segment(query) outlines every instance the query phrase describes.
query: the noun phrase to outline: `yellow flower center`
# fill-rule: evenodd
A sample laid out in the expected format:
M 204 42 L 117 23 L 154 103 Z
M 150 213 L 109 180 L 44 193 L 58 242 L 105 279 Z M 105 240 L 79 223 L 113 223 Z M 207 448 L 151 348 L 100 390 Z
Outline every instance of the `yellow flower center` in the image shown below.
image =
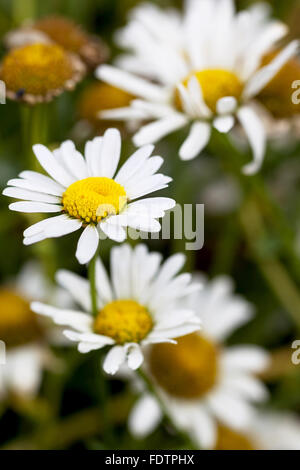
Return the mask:
M 300 79 L 300 59 L 296 57 L 289 60 L 260 93 L 257 98 L 276 118 L 288 118 L 300 113 L 300 105 L 292 102 L 292 84 L 295 80 Z M 268 54 L 264 57 L 261 65 L 263 66 L 269 64 L 276 56 L 280 51 L 279 49 Z
M 151 349 L 149 361 L 151 373 L 161 387 L 170 394 L 178 398 L 189 399 L 194 399 L 199 398 L 206 394 L 216 383 L 218 365 L 217 362 L 217 350 L 214 344 L 196 332 L 189 335 L 179 338 L 177 345 L 167 344 L 160 344 L 154 345 Z
M 215 450 L 256 450 L 254 445 L 249 438 L 244 435 L 226 427 L 222 425 L 218 425 L 218 435 Z
M 117 214 L 123 209 L 126 204 L 127 200 L 125 189 L 119 184 L 110 178 L 104 177 L 90 177 L 77 181 L 70 185 L 64 193 L 62 197 L 64 211 L 71 216 L 82 220 L 88 223 L 95 222 L 100 222 L 101 219 L 109 215 L 113 215 Z
M 32 44 L 10 51 L 4 58 L 1 71 L 1 78 L 6 84 L 8 90 L 36 95 L 46 95 L 47 92 L 61 88 L 73 75 L 73 71 L 71 62 L 68 56 L 60 46 L 49 44 Z
M 207 69 L 205 70 L 195 71 L 190 74 L 183 80 L 182 84 L 187 87 L 189 81 L 192 76 L 195 76 L 201 87 L 204 100 L 208 107 L 215 113 L 218 100 L 224 97 L 232 96 L 239 100 L 243 89 L 243 85 L 239 78 L 232 72 L 228 70 L 218 69 Z M 176 91 L 175 101 L 176 105 L 180 110 L 182 109 L 181 100 L 178 91 Z
M 122 107 L 127 107 L 134 97 L 122 90 L 111 85 L 99 82 L 96 82 L 87 88 L 82 95 L 79 105 L 79 112 L 81 117 L 93 123 L 98 123 L 100 119 L 96 116 L 100 111 Z
M 99 313 L 94 322 L 94 331 L 98 334 L 108 336 L 114 339 L 118 345 L 130 342 L 137 343 L 144 339 L 151 330 L 153 326 L 153 321 L 151 316 L 146 308 L 135 301 L 131 300 L 116 300 L 106 305 Z
M 42 333 L 35 314 L 30 309 L 29 303 L 24 299 L 13 291 L 8 289 L 0 289 L 0 340 L 4 341 L 7 347 L 12 347 L 21 345 L 35 340 L 41 337 Z
M 44 33 L 52 40 L 57 43 L 65 49 L 77 53 L 79 52 L 81 47 L 85 45 L 88 39 L 84 31 L 82 31 L 80 27 L 70 19 L 56 16 L 52 16 L 41 19 L 34 24 L 34 29 L 38 29 Z

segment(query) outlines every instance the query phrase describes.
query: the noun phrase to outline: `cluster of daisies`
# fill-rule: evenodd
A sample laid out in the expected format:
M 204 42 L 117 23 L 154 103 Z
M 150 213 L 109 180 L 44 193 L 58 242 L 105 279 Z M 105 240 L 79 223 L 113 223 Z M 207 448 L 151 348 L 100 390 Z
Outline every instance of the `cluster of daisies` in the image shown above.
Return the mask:
M 269 62 L 264 63 L 265 57 L 286 34 L 286 27 L 278 21 L 270 20 L 266 6 L 259 5 L 236 14 L 232 0 L 188 0 L 183 16 L 176 11 L 163 11 L 150 4 L 135 8 L 127 26 L 117 34 L 117 42 L 128 50 L 113 66 L 99 65 L 95 74 L 103 81 L 94 92 L 107 99 L 113 96 L 112 105 L 105 104 L 98 117 L 112 121 L 123 120 L 129 122 L 128 130 L 138 128 L 133 139 L 137 149 L 120 167 L 121 133 L 117 128 L 108 128 L 103 135 L 87 141 L 82 154 L 69 139 L 54 150 L 38 143 L 32 148 L 43 172 L 27 170 L 8 182 L 3 195 L 20 200 L 9 205 L 10 210 L 26 213 L 49 214 L 24 230 L 24 244 L 28 245 L 80 231 L 76 252 L 78 262 L 92 266 L 93 282 L 62 269 L 55 274 L 59 287 L 55 293 L 39 286 L 44 276 L 26 272 L 14 285 L 1 289 L 0 338 L 4 339 L 8 347 L 7 367 L 1 369 L 0 395 L 13 388 L 32 394 L 38 387 L 45 364 L 51 365 L 50 343 L 66 339 L 83 354 L 102 349 L 101 362 L 105 373 L 128 378 L 139 397 L 129 417 L 129 429 L 140 438 L 153 431 L 163 418 L 163 408 L 175 425 L 187 433 L 201 448 L 222 449 L 299 448 L 300 426 L 293 416 L 258 413 L 256 405 L 268 400 L 268 393 L 259 376 L 268 366 L 270 358 L 266 352 L 257 346 L 225 346 L 226 339 L 233 331 L 249 321 L 254 314 L 252 306 L 235 294 L 231 280 L 223 276 L 210 281 L 198 274 L 180 273 L 186 260 L 182 254 L 175 254 L 164 261 L 159 253 L 149 251 L 145 244 L 138 244 L 133 248 L 125 241 L 131 230 L 154 233 L 162 229 L 159 220 L 175 206 L 175 200 L 153 194 L 168 187 L 172 179 L 159 172 L 164 159 L 154 154 L 154 143 L 174 131 L 185 128 L 188 134 L 179 150 L 180 159 L 189 160 L 197 156 L 209 142 L 213 128 L 222 133 L 233 131 L 238 123 L 243 127 L 253 150 L 253 161 L 244 167 L 244 173 L 252 174 L 260 168 L 265 152 L 266 132 L 254 105 L 255 98 L 296 54 L 299 46 L 297 40 L 278 49 Z M 53 17 L 10 33 L 6 40 L 10 50 L 0 67 L 0 75 L 7 84 L 8 97 L 33 104 L 50 99 L 64 89 L 73 87 L 89 67 L 95 67 L 107 56 L 105 47 L 74 26 Z M 101 249 L 106 237 L 120 244 L 111 249 L 109 275 L 101 259 Z M 58 33 L 72 27 L 74 43 L 67 43 L 67 36 Z M 145 373 L 153 385 L 151 393 L 141 378 Z M 52 319 L 53 327 L 46 329 L 45 317 Z M 21 324 L 28 337 L 17 334 Z M 39 292 L 29 292 L 32 285 Z M 93 94 L 90 103 L 94 111 Z M 32 63 L 35 75 L 32 81 Z

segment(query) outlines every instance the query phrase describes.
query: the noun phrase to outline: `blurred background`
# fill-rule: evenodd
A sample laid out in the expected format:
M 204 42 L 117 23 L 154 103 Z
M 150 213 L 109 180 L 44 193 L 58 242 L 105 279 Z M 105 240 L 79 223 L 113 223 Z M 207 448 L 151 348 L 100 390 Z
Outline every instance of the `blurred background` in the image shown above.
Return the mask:
M 189 268 L 206 272 L 209 277 L 225 273 L 233 277 L 237 291 L 254 304 L 256 312 L 254 319 L 229 339 L 229 344 L 248 343 L 261 345 L 271 351 L 274 361 L 264 378 L 271 393 L 270 405 L 273 409 L 300 412 L 300 367 L 291 363 L 291 343 L 300 337 L 300 310 L 292 304 L 291 311 L 298 313 L 298 320 L 290 316 L 289 302 L 282 301 L 285 278 L 281 268 L 293 279 L 293 285 L 300 287 L 300 263 L 295 254 L 300 257 L 300 145 L 299 134 L 291 138 L 278 137 L 278 132 L 274 129 L 261 175 L 273 201 L 272 214 L 265 214 L 269 221 L 266 232 L 259 232 L 249 241 L 240 212 L 243 197 L 242 180 L 227 167 L 225 154 L 222 159 L 211 156 L 219 149 L 208 149 L 204 155 L 187 165 L 179 161 L 177 152 L 180 135 L 171 137 L 157 145 L 157 153 L 165 157 L 164 174 L 180 175 L 178 185 L 172 184 L 166 192 L 180 203 L 205 203 L 205 245 L 200 251 L 188 255 Z M 75 349 L 56 343 L 51 349 L 50 367 L 45 367 L 37 396 L 29 398 L 11 395 L 0 399 L 0 448 L 93 449 L 117 448 L 122 449 L 177 449 L 185 444 L 163 425 L 145 440 L 135 440 L 128 432 L 126 423 L 129 411 L 135 400 L 135 394 L 127 384 L 115 379 L 105 381 L 110 398 L 109 409 L 114 426 L 114 431 L 103 436 L 101 408 L 104 385 L 96 371 L 98 367 L 97 357 L 94 353 L 80 356 Z M 60 15 L 78 22 L 87 33 L 101 38 L 108 47 L 111 62 L 119 52 L 114 45 L 113 36 L 116 30 L 125 25 L 129 10 L 142 2 L 134 0 L 73 0 L 0 0 L 0 35 L 2 39 L 10 31 L 26 22 L 54 15 Z M 8 211 L 8 198 L 0 197 L 0 245 L 1 249 L 0 278 L 2 289 L 14 284 L 27 263 L 38 259 L 42 261 L 43 274 L 51 285 L 56 268 L 67 268 L 84 275 L 72 254 L 75 249 L 77 235 L 60 238 L 50 246 L 47 241 L 26 249 L 22 243 L 22 233 L 28 224 L 28 219 L 21 214 Z M 98 108 L 105 107 L 105 94 L 97 93 L 92 68 L 84 80 L 70 93 L 64 93 L 47 105 L 47 131 L 44 138 L 47 145 L 54 148 L 61 141 L 71 138 L 81 150 L 86 139 L 102 133 L 106 125 L 93 117 Z M 5 105 L 0 105 L 0 185 L 3 190 L 8 180 L 27 167 L 28 158 L 22 123 L 25 105 L 8 100 Z M 298 0 L 270 0 L 274 15 L 289 24 L 291 38 L 300 36 L 300 8 Z M 185 249 L 181 241 L 151 240 L 149 246 L 165 255 Z M 124 136 L 123 158 L 128 157 L 134 148 L 125 129 L 121 129 Z M 159 6 L 182 8 L 182 0 L 151 0 Z M 103 246 L 102 256 L 107 263 L 111 244 L 108 240 Z M 10 306 L 0 295 L 0 317 Z M 238 0 L 237 8 L 245 8 L 255 2 Z M 6 53 L 3 40 L 0 47 L 1 58 Z M 260 202 L 264 212 L 264 203 L 261 197 Z

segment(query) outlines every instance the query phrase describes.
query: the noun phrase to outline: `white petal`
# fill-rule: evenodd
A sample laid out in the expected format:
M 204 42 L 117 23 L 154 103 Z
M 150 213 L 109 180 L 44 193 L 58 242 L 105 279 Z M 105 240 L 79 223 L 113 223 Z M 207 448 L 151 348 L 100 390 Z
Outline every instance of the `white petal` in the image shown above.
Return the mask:
M 253 377 L 249 375 L 243 374 L 233 374 L 229 375 L 225 375 L 224 379 L 222 382 L 222 386 L 230 392 L 233 391 L 240 394 L 244 398 L 249 400 L 258 402 L 266 400 L 268 396 L 267 390 L 260 380 Z
M 137 438 L 141 438 L 145 437 L 153 432 L 156 427 L 160 422 L 162 418 L 162 412 L 160 408 L 159 404 L 155 398 L 152 395 L 146 394 L 140 398 L 134 406 L 129 416 L 128 426 L 131 433 Z
M 211 132 L 211 128 L 210 124 L 203 122 L 195 122 L 191 127 L 189 134 L 187 138 L 182 145 L 179 151 L 179 155 L 182 160 L 190 160 L 194 158 L 201 153 L 201 152 L 207 144 L 210 138 Z
M 23 201 L 19 202 L 13 203 L 9 205 L 9 209 L 14 211 L 28 213 L 38 213 L 36 212 L 45 213 L 50 213 L 61 212 L 62 210 L 62 206 L 44 203 Z
M 106 303 L 110 303 L 113 299 L 113 294 L 111 285 L 109 279 L 108 275 L 100 257 L 99 256 L 96 262 L 96 286 L 99 297 Z
M 233 97 L 227 96 L 229 97 L 224 97 L 219 99 L 217 103 L 216 109 L 218 114 L 224 115 L 225 114 L 230 114 L 234 112 L 237 106 L 237 101 L 235 97 Z
M 270 359 L 268 354 L 262 349 L 258 347 L 254 346 L 235 346 L 228 349 L 223 353 L 222 360 L 223 367 L 230 371 L 244 371 L 258 373 L 264 371 L 268 365 Z
M 56 280 L 61 287 L 66 290 L 79 305 L 87 312 L 91 312 L 91 298 L 89 282 L 85 279 L 78 275 L 72 272 L 65 270 L 59 270 L 56 274 Z
M 151 82 L 137 77 L 124 71 L 108 65 L 101 65 L 96 71 L 96 76 L 100 79 L 135 96 L 139 96 L 143 98 L 159 102 L 163 100 L 164 101 L 166 96 L 164 89 L 158 86 L 151 83 Z
M 73 183 L 74 179 L 63 167 L 63 166 L 58 163 L 54 156 L 47 147 L 39 144 L 33 145 L 33 150 L 38 160 L 41 165 L 45 170 L 53 179 L 61 184 L 66 187 Z
M 122 120 L 120 121 L 126 120 L 124 121 L 131 120 L 144 120 L 150 117 L 143 111 L 142 110 L 131 107 L 125 107 L 121 108 L 116 108 L 109 110 L 100 111 L 97 116 L 101 119 L 110 120 Z
M 136 344 L 133 344 L 128 347 L 128 355 L 127 359 L 129 368 L 133 370 L 135 370 L 139 368 L 143 362 L 144 358 L 140 346 Z
M 151 155 L 154 149 L 154 145 L 148 145 L 142 147 L 132 154 L 128 159 L 122 166 L 116 176 L 114 180 L 123 185 L 124 185 L 128 179 L 129 179 L 142 167 L 145 162 Z
M 121 139 L 120 132 L 116 129 L 108 129 L 104 134 L 102 143 L 100 161 L 100 171 L 99 175 L 104 176 L 109 178 L 113 178 L 117 168 L 120 159 L 121 145 Z
M 124 363 L 126 356 L 126 351 L 124 347 L 122 346 L 114 346 L 108 353 L 104 361 L 103 366 L 104 371 L 109 374 L 113 375 L 119 370 L 120 366 Z
M 31 307 L 32 311 L 45 316 L 52 318 L 54 322 L 58 325 L 63 325 L 71 327 L 79 331 L 88 331 L 91 327 L 93 320 L 91 316 L 84 313 L 73 310 L 61 309 L 38 302 L 32 302 Z
M 43 358 L 43 352 L 39 346 L 31 345 L 12 349 L 7 355 L 7 361 L 5 366 L 7 378 L 8 386 L 12 391 L 15 391 L 22 396 L 31 396 L 36 393 L 40 384 L 42 378 Z
M 217 435 L 217 428 L 215 420 L 211 415 L 210 411 L 203 406 L 197 406 L 193 412 L 193 417 L 192 424 L 194 436 L 196 440 L 199 444 L 200 448 L 207 449 L 213 449 L 216 443 Z
M 213 122 L 214 127 L 220 132 L 223 133 L 227 133 L 233 128 L 235 121 L 234 117 L 230 115 L 226 116 L 220 116 L 215 118 Z
M 106 221 L 100 222 L 99 226 L 108 238 L 117 242 L 124 242 L 127 236 L 126 232 L 122 226 L 118 224 L 114 224 L 110 223 L 109 219 Z
M 23 241 L 23 244 L 26 246 L 28 246 L 41 241 L 45 240 L 46 238 L 45 234 L 42 232 L 40 233 L 39 233 L 30 237 L 25 237 Z
M 50 219 L 49 223 L 45 226 L 43 231 L 47 238 L 52 238 L 58 237 L 72 233 L 80 229 L 82 225 L 81 221 L 77 219 L 72 219 L 65 215 L 64 215 L 59 219 L 52 221 Z
M 50 195 L 28 190 L 15 187 L 9 187 L 5 189 L 4 190 L 2 194 L 6 196 L 11 197 L 18 199 L 23 199 L 29 201 L 43 202 L 53 204 L 60 204 L 62 198 L 51 195 Z
M 254 409 L 244 400 L 243 400 L 237 395 L 230 394 L 223 391 L 218 391 L 208 396 L 207 400 L 211 408 L 219 420 L 229 427 L 236 429 L 242 429 L 246 427 L 250 423 L 254 413 Z
M 99 236 L 96 228 L 92 225 L 88 225 L 84 230 L 79 239 L 76 252 L 76 257 L 81 265 L 89 262 L 95 254 L 98 246 L 99 240 Z
M 255 75 L 250 79 L 246 86 L 242 97 L 246 100 L 258 94 L 272 79 L 291 58 L 296 55 L 299 49 L 299 41 L 295 40 L 286 46 L 272 61 L 272 62 L 257 71 Z
M 248 138 L 253 151 L 253 162 L 250 163 L 244 166 L 243 171 L 246 175 L 251 175 L 257 172 L 261 168 L 265 152 L 266 144 L 266 137 L 264 128 L 262 123 L 260 119 L 257 115 L 251 108 L 247 107 L 241 107 L 237 113 L 238 118 L 245 131 Z
M 193 102 L 196 107 L 197 116 L 200 117 L 210 118 L 212 116 L 212 112 L 208 106 L 206 104 L 204 100 L 202 90 L 199 82 L 195 76 L 192 76 L 189 81 L 188 83 L 188 87 L 190 94 L 190 96 Z
M 157 142 L 158 141 L 167 135 L 183 127 L 187 124 L 188 120 L 183 114 L 175 113 L 174 114 L 151 123 L 143 127 L 134 135 L 133 140 L 134 144 L 138 147 L 144 145 Z
M 68 171 L 76 178 L 80 180 L 81 179 L 88 177 L 87 165 L 81 153 L 77 151 L 73 142 L 71 141 L 64 141 L 58 150 L 61 154 L 61 157 Z
M 61 196 L 66 188 L 49 177 L 45 175 L 32 171 L 22 171 L 19 176 L 25 180 L 18 180 L 19 182 L 26 183 L 27 186 L 18 186 L 23 187 L 30 190 L 35 190 L 49 194 L 57 196 Z

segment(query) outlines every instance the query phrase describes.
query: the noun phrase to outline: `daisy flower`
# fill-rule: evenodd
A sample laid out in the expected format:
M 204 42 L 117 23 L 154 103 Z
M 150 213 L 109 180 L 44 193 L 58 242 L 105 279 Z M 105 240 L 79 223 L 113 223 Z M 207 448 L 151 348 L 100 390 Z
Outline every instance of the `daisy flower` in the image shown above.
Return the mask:
M 140 128 L 133 138 L 135 145 L 139 146 L 157 141 L 172 132 L 185 127 L 189 127 L 189 132 L 179 151 L 180 159 L 189 160 L 200 154 L 210 140 L 212 129 L 216 128 L 219 132 L 227 133 L 234 127 L 236 120 L 241 124 L 252 148 L 254 160 L 243 168 L 245 174 L 253 174 L 261 167 L 265 151 L 265 130 L 259 117 L 252 108 L 251 103 L 290 58 L 296 54 L 299 46 L 298 40 L 289 44 L 265 66 L 261 66 L 262 59 L 287 32 L 286 26 L 277 20 L 270 20 L 265 6 L 259 5 L 238 13 L 234 9 L 234 2 L 230 0 L 188 0 L 186 4 L 185 14 L 179 19 L 171 15 L 170 19 L 154 7 L 143 7 L 138 9 L 125 29 L 119 36 L 121 43 L 131 49 L 131 53 L 119 60 L 120 68 L 104 65 L 99 67 L 96 72 L 98 78 L 135 95 L 139 98 L 132 101 L 130 106 L 100 113 L 103 119 L 135 120 L 138 113 L 143 113 L 143 120 L 152 121 Z M 175 29 L 177 37 L 175 41 Z
M 268 360 L 267 354 L 261 349 L 255 346 L 239 346 L 225 347 L 224 341 L 236 328 L 248 321 L 252 314 L 252 308 L 245 300 L 233 294 L 231 280 L 221 277 L 209 282 L 205 282 L 202 290 L 192 295 L 184 305 L 197 311 L 202 323 L 201 331 L 178 338 L 176 347 L 170 344 L 160 344 L 149 347 L 145 357 L 145 370 L 154 384 L 157 393 L 174 423 L 188 434 L 202 448 L 213 448 L 217 441 L 218 424 L 239 431 L 246 428 L 252 418 L 254 411 L 252 403 L 266 399 L 266 391 L 263 385 L 254 375 L 266 367 Z M 162 417 L 160 406 L 155 397 L 147 393 L 143 393 L 131 412 L 129 424 L 132 433 L 137 436 L 145 436 L 157 426 Z
M 46 281 L 41 268 L 37 263 L 29 262 L 23 268 L 15 280 L 0 287 L 0 340 L 4 341 L 6 349 L 5 363 L 0 366 L 0 398 L 4 398 L 9 392 L 28 397 L 35 395 L 39 387 L 41 381 L 43 368 L 51 362 L 51 355 L 45 341 L 46 336 L 50 341 L 57 340 L 57 331 L 47 329 L 30 308 L 30 301 L 35 300 L 46 301 L 50 299 L 57 305 L 64 306 L 69 305 L 69 300 L 61 289 L 54 288 Z
M 31 171 L 22 171 L 19 178 L 8 181 L 8 186 L 2 194 L 25 201 L 9 204 L 11 210 L 27 213 L 60 213 L 60 215 L 48 218 L 33 225 L 24 231 L 24 245 L 30 245 L 50 237 L 59 237 L 84 228 L 77 246 L 76 257 L 81 264 L 88 263 L 96 253 L 100 236 L 105 236 L 120 243 L 126 239 L 125 226 L 145 232 L 159 232 L 161 227 L 157 219 L 163 217 L 166 211 L 176 205 L 174 200 L 160 197 L 135 200 L 153 192 L 167 187 L 172 178 L 157 173 L 164 160 L 159 156 L 149 157 L 155 148 L 151 145 L 145 146 L 135 152 L 117 172 L 121 149 L 121 140 L 119 131 L 115 129 L 108 129 L 103 136 L 87 142 L 84 157 L 76 149 L 72 141 L 66 141 L 57 149 L 52 152 L 43 145 L 34 145 L 33 150 L 39 162 L 49 176 Z
M 9 99 L 16 101 L 21 101 L 33 105 L 50 101 L 55 97 L 67 90 L 73 90 L 78 82 L 82 79 L 86 72 L 86 68 L 77 55 L 75 55 L 66 51 L 58 45 L 54 44 L 35 43 L 28 45 L 9 51 L 4 57 L 0 65 L 0 77 L 4 82 L 6 86 L 6 94 Z
M 199 288 L 198 283 L 191 283 L 191 274 L 177 274 L 181 269 L 185 260 L 184 255 L 178 254 L 171 257 L 161 265 L 161 257 L 159 253 L 149 253 L 145 245 L 141 244 L 132 249 L 126 244 L 119 247 L 114 247 L 111 252 L 111 280 L 110 280 L 99 258 L 96 263 L 96 282 L 98 313 L 96 317 L 92 317 L 92 309 L 89 282 L 70 272 L 58 271 L 57 278 L 59 284 L 66 289 L 81 307 L 80 311 L 58 309 L 41 303 L 34 303 L 30 306 L 35 312 L 52 318 L 56 324 L 70 327 L 64 333 L 68 339 L 77 343 L 79 352 L 86 353 L 109 346 L 109 351 L 104 360 L 103 367 L 108 374 L 115 374 L 123 363 L 127 363 L 130 369 L 138 369 L 143 361 L 142 346 L 154 343 L 176 343 L 173 338 L 199 330 L 200 320 L 191 309 L 179 307 L 179 302 L 185 295 Z
M 108 56 L 108 48 L 99 38 L 91 35 L 85 31 L 77 24 L 69 18 L 55 15 L 56 16 L 47 16 L 39 19 L 34 23 L 9 32 L 3 40 L 8 48 L 14 48 L 30 44 L 38 43 L 49 44 L 57 44 L 66 50 L 79 56 L 87 66 L 93 68 L 106 60 Z

